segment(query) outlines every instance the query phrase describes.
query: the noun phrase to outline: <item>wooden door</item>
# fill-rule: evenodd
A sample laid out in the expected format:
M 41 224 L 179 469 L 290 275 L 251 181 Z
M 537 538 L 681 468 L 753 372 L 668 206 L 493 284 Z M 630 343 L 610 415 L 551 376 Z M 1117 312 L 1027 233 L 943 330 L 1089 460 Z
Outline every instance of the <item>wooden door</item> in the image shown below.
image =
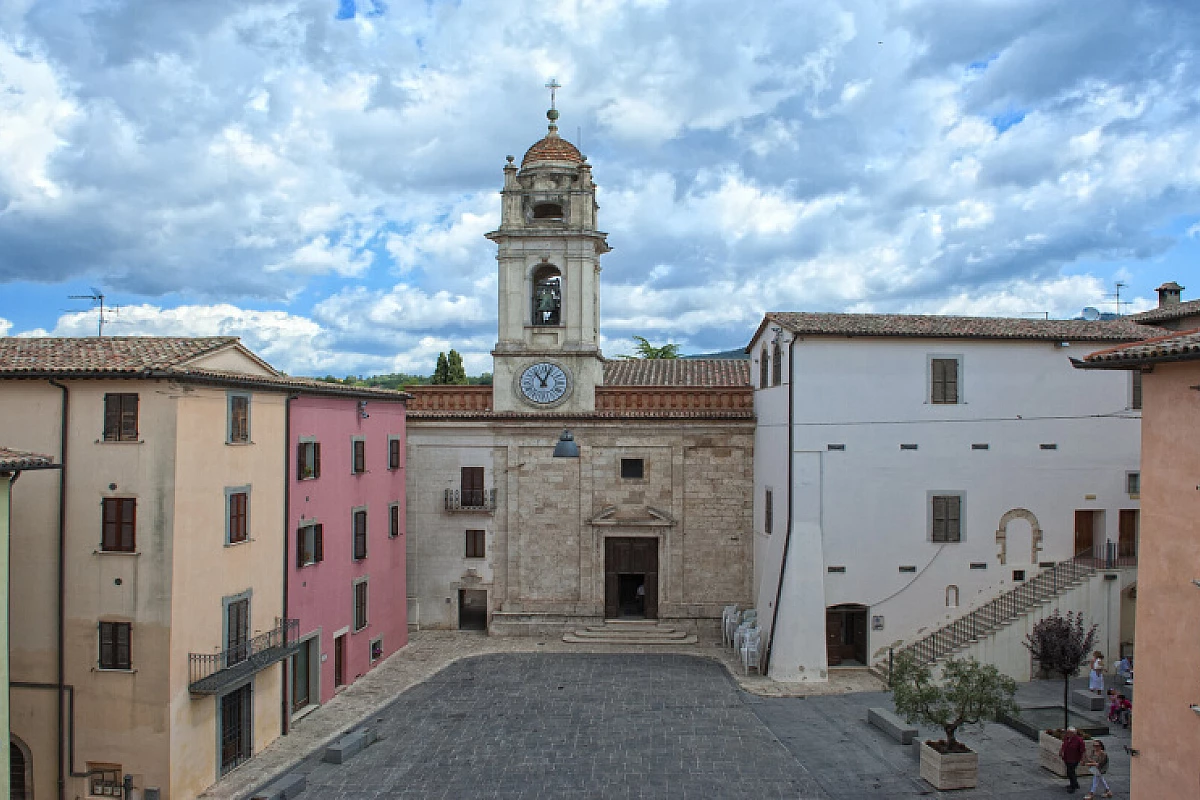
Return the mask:
M 826 618 L 827 658 L 829 665 L 839 665 L 843 659 L 842 637 L 843 621 L 843 615 L 840 610 L 832 609 L 827 609 Z
M 345 685 L 345 635 L 335 638 L 334 645 L 334 668 L 335 686 L 340 686 Z
M 619 575 L 640 575 L 644 588 L 644 616 L 650 620 L 658 617 L 658 537 L 611 537 L 605 539 L 605 617 L 611 619 L 620 616 Z
M 1136 509 L 1120 509 L 1119 514 L 1119 522 L 1118 557 L 1122 559 L 1135 559 L 1137 555 L 1137 541 L 1140 511 Z
M 1074 555 L 1078 556 L 1082 554 L 1091 555 L 1094 549 L 1094 540 L 1095 512 L 1091 510 L 1075 510 L 1075 532 Z

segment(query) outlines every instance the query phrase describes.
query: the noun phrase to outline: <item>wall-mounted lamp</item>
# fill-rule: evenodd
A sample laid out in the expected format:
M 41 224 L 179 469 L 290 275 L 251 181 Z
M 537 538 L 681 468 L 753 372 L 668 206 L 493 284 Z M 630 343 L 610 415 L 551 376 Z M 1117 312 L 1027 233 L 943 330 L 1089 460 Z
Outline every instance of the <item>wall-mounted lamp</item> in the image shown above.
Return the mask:
M 578 446 L 569 430 L 564 430 L 560 436 L 553 453 L 553 457 L 558 458 L 579 458 L 579 450 Z
M 1191 704 L 1189 707 L 1192 711 L 1199 715 L 1200 715 L 1200 705 L 1196 704 Z
M 368 400 L 360 400 L 357 405 L 358 409 L 359 416 L 363 419 L 369 418 L 369 415 L 366 410 Z
M 1200 579 L 1192 579 L 1193 584 L 1194 584 L 1198 587 L 1200 587 Z

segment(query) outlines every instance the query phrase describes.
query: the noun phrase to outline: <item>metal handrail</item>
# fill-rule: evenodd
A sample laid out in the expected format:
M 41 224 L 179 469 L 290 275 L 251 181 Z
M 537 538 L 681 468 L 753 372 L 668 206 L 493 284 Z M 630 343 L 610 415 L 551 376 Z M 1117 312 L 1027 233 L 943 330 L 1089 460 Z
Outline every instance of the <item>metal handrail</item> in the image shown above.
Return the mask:
M 272 629 L 233 646 L 212 654 L 190 653 L 188 657 L 189 665 L 189 688 L 192 693 L 208 695 L 229 681 L 222 679 L 239 677 L 243 674 L 252 674 L 285 657 L 295 648 L 299 629 L 299 619 L 283 619 Z

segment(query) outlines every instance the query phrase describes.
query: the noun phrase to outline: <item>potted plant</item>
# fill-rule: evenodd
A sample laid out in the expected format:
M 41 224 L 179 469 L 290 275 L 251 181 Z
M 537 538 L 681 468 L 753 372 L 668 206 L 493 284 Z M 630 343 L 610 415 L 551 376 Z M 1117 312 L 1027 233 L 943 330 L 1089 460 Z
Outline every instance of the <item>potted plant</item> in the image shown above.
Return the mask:
M 1016 682 L 998 671 L 994 666 L 981 664 L 974 659 L 950 659 L 942 663 L 940 683 L 934 683 L 930 667 L 905 654 L 894 664 L 892 693 L 896 712 L 910 723 L 940 726 L 946 735 L 944 740 L 922 742 L 920 753 L 920 776 L 939 790 L 974 788 L 978 783 L 978 755 L 956 739 L 960 726 L 995 720 L 1002 714 L 1016 717 L 1019 713 L 1014 701 Z

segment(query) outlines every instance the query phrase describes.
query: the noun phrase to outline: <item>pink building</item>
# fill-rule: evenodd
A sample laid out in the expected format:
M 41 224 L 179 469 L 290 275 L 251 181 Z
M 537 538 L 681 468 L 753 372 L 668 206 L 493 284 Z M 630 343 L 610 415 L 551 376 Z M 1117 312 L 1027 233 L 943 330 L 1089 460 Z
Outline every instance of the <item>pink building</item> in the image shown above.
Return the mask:
M 288 438 L 291 455 L 288 483 L 288 529 L 285 616 L 299 620 L 300 650 L 290 659 L 288 694 L 293 719 L 326 700 L 407 643 L 405 563 L 405 394 L 384 390 L 363 389 L 349 397 L 303 394 L 290 400 Z

